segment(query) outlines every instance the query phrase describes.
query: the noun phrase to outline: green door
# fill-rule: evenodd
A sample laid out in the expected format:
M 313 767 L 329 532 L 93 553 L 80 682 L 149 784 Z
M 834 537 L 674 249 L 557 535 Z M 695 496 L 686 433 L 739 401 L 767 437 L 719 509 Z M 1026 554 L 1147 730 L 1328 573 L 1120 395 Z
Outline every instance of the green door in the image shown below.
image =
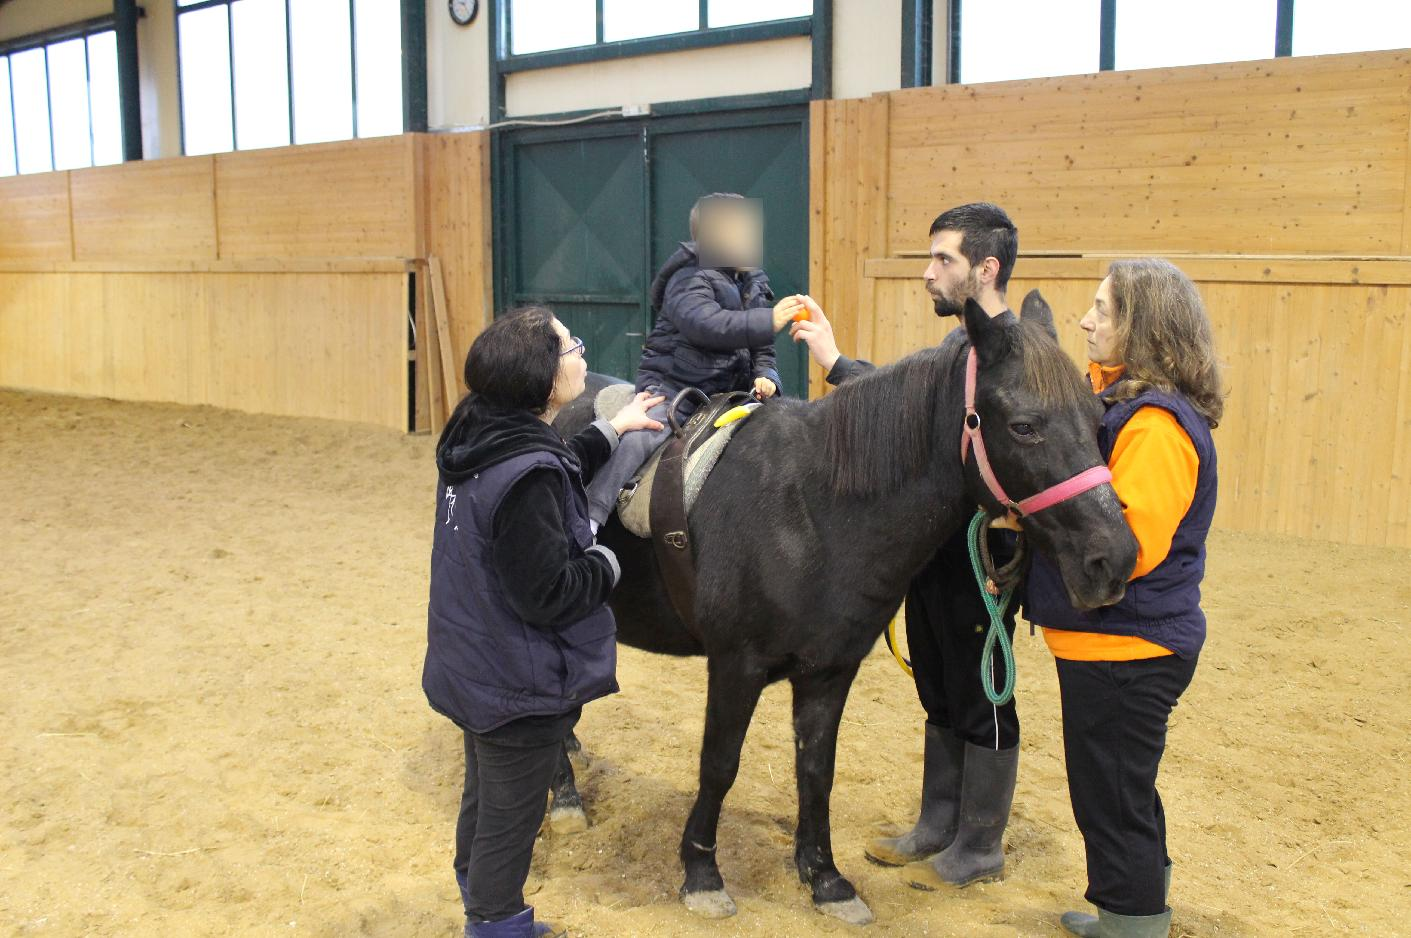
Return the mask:
M 510 307 L 542 303 L 551 307 L 572 333 L 585 341 L 592 369 L 621 377 L 634 377 L 642 341 L 649 324 L 641 236 L 645 227 L 644 172 L 638 133 L 577 139 L 530 142 L 512 148 L 511 194 L 516 219 L 512 229 L 511 274 Z
M 716 191 L 732 191 L 763 200 L 765 215 L 765 265 L 777 296 L 806 290 L 808 243 L 806 108 L 796 107 L 737 113 L 663 117 L 573 127 L 502 132 L 496 152 L 496 229 L 494 245 L 497 287 L 502 309 L 532 303 L 547 304 L 587 346 L 589 366 L 595 371 L 634 380 L 644 338 L 653 322 L 647 290 L 655 273 L 680 242 L 689 239 L 688 212 L 697 197 Z M 785 338 L 778 342 L 780 371 L 787 395 L 807 396 L 805 351 Z
M 788 122 L 675 130 L 667 123 L 651 136 L 650 165 L 653 270 L 658 269 L 689 233 L 688 214 L 697 197 L 714 192 L 734 192 L 762 200 L 765 221 L 764 262 L 776 298 L 807 291 L 808 261 L 808 185 L 806 159 L 806 127 L 797 119 Z M 799 397 L 807 397 L 806 351 L 785 333 L 775 340 L 784 393 Z M 695 124 L 706 123 L 702 118 L 694 118 Z

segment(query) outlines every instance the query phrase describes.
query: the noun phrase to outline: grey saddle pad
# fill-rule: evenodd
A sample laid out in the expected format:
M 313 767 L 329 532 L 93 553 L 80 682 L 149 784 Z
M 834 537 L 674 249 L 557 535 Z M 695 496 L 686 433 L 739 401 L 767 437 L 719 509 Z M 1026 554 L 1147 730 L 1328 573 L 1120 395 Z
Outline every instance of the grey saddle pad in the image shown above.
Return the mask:
M 617 510 L 619 518 L 626 529 L 637 537 L 650 538 L 650 498 L 656 470 L 664 447 L 664 442 L 646 462 L 633 481 L 628 484 L 619 495 Z M 687 459 L 684 484 L 684 500 L 688 516 L 706 481 L 733 434 L 748 418 L 741 418 L 716 431 Z M 635 390 L 631 384 L 622 384 L 605 387 L 595 398 L 594 409 L 597 418 L 610 420 L 634 398 Z

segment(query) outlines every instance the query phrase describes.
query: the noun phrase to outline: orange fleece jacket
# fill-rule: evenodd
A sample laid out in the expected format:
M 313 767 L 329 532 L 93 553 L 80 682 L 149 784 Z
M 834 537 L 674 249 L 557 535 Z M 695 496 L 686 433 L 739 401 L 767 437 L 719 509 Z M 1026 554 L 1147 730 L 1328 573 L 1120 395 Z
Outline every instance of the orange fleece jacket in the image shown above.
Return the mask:
M 1163 408 L 1148 406 L 1139 408 L 1118 434 L 1109 461 L 1115 491 L 1124 506 L 1124 515 L 1139 545 L 1137 562 L 1131 579 L 1141 578 L 1166 560 L 1174 534 L 1190 507 L 1195 493 L 1199 463 L 1195 447 L 1174 416 Z M 1139 637 L 1045 629 L 1044 636 L 1054 657 L 1071 660 L 1114 661 L 1146 659 L 1172 654 L 1169 650 Z M 1106 368 L 1092 362 L 1089 376 L 1094 392 L 1101 393 L 1123 374 L 1124 367 Z

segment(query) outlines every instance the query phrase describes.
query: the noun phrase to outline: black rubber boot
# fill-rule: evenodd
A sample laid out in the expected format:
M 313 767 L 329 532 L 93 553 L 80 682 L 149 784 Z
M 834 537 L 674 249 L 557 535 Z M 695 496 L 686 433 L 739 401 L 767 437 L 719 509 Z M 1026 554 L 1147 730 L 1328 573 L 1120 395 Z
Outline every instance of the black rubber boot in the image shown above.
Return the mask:
M 958 828 L 952 843 L 944 850 L 925 860 L 908 864 L 905 869 L 906 881 L 915 888 L 930 890 L 950 886 L 962 887 L 977 882 L 1002 878 L 1004 868 L 1003 835 L 1009 818 L 1017 773 L 1018 747 L 1001 750 L 989 749 L 966 743 Z
M 952 730 L 927 723 L 925 729 L 921 806 L 918 819 L 912 829 L 899 836 L 874 839 L 865 850 L 866 859 L 883 866 L 900 866 L 935 854 L 946 848 L 954 838 L 957 827 L 965 750 L 964 743 Z

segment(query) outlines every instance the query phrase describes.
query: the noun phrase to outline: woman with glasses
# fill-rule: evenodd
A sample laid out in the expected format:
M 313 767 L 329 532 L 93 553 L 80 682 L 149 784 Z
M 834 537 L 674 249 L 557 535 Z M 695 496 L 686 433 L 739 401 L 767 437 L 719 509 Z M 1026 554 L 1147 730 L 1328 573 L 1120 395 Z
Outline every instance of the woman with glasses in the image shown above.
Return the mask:
M 459 404 L 437 443 L 438 497 L 431 564 L 428 639 L 422 686 L 432 707 L 463 730 L 466 774 L 457 826 L 454 868 L 466 912 L 466 938 L 527 938 L 564 933 L 535 919 L 522 891 L 559 754 L 585 703 L 615 691 L 615 621 L 606 601 L 621 574 L 613 552 L 592 542 L 584 484 L 608 459 L 624 433 L 662 427 L 645 413 L 663 400 L 642 392 L 612 421 L 599 421 L 567 442 L 550 426 L 561 407 L 583 394 L 587 370 L 583 346 L 546 308 L 530 307 L 498 319 L 473 342 L 464 367 L 468 394 Z

